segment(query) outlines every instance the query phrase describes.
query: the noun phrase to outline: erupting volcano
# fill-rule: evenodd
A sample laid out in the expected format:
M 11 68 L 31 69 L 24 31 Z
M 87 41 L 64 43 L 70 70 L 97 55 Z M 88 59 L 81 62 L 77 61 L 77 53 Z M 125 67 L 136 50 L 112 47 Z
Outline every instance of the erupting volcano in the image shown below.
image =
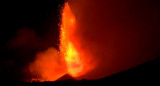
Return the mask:
M 37 81 L 35 80 L 42 81 L 54 81 L 58 79 L 63 76 L 63 75 L 68 74 L 76 79 L 81 76 L 83 75 L 93 68 L 90 64 L 90 60 L 88 56 L 88 58 L 85 58 L 84 52 L 80 47 L 80 43 L 77 42 L 78 37 L 75 36 L 76 28 L 76 19 L 69 6 L 68 2 L 66 2 L 62 10 L 61 16 L 60 35 L 60 42 L 59 47 L 60 51 L 59 52 L 54 48 L 49 48 L 43 52 L 38 53 L 36 57 L 36 60 L 32 63 L 30 65 L 29 69 L 31 73 L 36 77 L 31 80 L 32 81 Z
M 3 2 L 4 6 L 1 7 L 1 21 L 2 21 L 0 33 L 0 40 L 1 38 L 0 47 L 0 81 L 6 83 L 18 82 L 18 85 L 22 82 L 32 86 L 41 84 L 47 86 L 44 84 L 53 85 L 65 85 L 69 84 L 78 85 L 90 84 L 95 85 L 96 82 L 98 86 L 99 84 L 111 82 L 111 84 L 116 83 L 116 81 L 125 83 L 129 81 L 134 81 L 130 83 L 135 83 L 135 81 L 139 81 L 150 82 L 150 80 L 157 81 L 160 76 L 160 71 L 158 71 L 160 63 L 160 5 L 159 0 L 52 0 L 48 1 L 42 1 L 34 2 L 32 1 L 18 2 L 13 3 L 9 2 Z
M 68 1 L 60 5 L 62 9 L 58 9 L 58 13 L 57 18 L 60 20 L 57 22 L 53 22 L 50 24 L 56 23 L 57 27 L 55 28 L 49 28 L 58 30 L 54 33 L 50 32 L 50 34 L 46 33 L 47 34 L 46 38 L 57 41 L 58 40 L 59 44 L 58 47 L 55 42 L 55 46 L 51 45 L 49 46 L 48 39 L 45 48 L 41 49 L 37 49 L 39 53 L 38 52 L 34 60 L 34 62 L 29 65 L 29 73 L 31 73 L 31 77 L 33 80 L 44 81 L 49 81 L 64 80 L 63 77 L 71 77 L 77 80 L 85 79 L 89 80 L 94 79 L 100 79 L 119 72 L 129 69 L 155 58 L 159 55 L 159 32 L 158 15 L 156 11 L 157 9 L 156 7 L 151 9 L 150 7 L 150 3 L 144 1 L 146 0 L 141 0 L 141 2 L 133 0 L 130 1 L 126 0 L 123 1 L 115 0 L 66 0 Z M 57 39 L 54 40 L 54 36 L 57 36 Z M 34 44 L 37 45 L 39 41 Z M 42 43 L 38 45 L 43 46 Z M 40 36 L 36 39 L 39 40 Z M 154 4 L 151 5 L 154 6 Z

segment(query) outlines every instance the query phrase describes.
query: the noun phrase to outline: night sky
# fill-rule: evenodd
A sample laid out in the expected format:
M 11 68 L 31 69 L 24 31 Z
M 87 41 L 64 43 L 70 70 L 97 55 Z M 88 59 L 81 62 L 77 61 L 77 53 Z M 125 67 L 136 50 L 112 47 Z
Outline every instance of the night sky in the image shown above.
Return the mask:
M 69 0 L 69 4 L 70 4 L 74 14 L 77 19 L 78 24 L 78 28 L 76 33 L 77 39 L 81 44 L 81 46 L 85 51 L 92 54 L 94 59 L 99 63 L 94 70 L 83 76 L 82 77 L 89 79 L 101 78 L 109 75 L 137 65 L 153 59 L 160 56 L 160 34 L 160 16 L 160 5 L 158 0 L 120 0 Z M 51 2 L 43 1 L 34 2 L 32 1 L 20 1 L 1 2 L 1 6 L 0 10 L 1 14 L 0 19 L 1 22 L 0 27 L 0 81 L 23 81 L 27 78 L 31 77 L 25 69 L 27 67 L 28 63 L 34 61 L 35 54 L 40 51 L 42 51 L 50 47 L 54 47 L 58 50 L 59 38 L 59 28 L 58 24 L 60 23 L 60 8 L 63 4 L 65 0 L 52 0 Z

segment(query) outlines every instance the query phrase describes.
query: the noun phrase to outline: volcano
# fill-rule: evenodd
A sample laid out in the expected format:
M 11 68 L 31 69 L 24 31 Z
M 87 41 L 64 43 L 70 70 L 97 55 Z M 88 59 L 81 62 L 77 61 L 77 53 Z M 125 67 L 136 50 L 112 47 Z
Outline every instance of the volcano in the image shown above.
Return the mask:
M 74 80 L 74 78 L 68 74 L 66 74 L 64 75 L 58 79 L 56 80 L 59 81 L 70 80 Z

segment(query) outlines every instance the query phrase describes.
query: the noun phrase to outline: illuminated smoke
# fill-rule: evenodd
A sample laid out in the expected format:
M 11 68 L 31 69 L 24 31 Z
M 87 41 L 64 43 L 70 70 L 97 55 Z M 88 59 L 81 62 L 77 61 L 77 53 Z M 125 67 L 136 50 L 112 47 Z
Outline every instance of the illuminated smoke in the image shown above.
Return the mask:
M 57 50 L 56 49 L 51 47 L 52 48 L 48 48 L 46 51 L 42 52 L 39 52 L 36 57 L 34 62 L 32 63 L 30 63 L 29 70 L 33 75 L 33 77 L 31 81 L 54 81 L 61 77 L 62 76 L 66 73 L 66 69 L 65 65 L 63 61 L 63 58 L 61 58 Z

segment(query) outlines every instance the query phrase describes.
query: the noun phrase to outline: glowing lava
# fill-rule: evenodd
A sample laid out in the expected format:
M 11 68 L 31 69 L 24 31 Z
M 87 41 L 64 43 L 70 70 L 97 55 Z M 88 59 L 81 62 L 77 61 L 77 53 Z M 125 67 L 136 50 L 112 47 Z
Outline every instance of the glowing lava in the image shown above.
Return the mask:
M 76 48 L 73 41 L 72 40 L 74 39 L 73 36 L 76 24 L 76 20 L 68 4 L 69 3 L 65 3 L 65 4 L 62 14 L 62 22 L 60 34 L 60 50 L 63 55 L 64 58 L 67 66 L 67 69 L 68 73 L 74 77 L 80 76 L 79 75 L 83 70 L 84 65 L 83 64 L 81 59 L 79 53 Z

